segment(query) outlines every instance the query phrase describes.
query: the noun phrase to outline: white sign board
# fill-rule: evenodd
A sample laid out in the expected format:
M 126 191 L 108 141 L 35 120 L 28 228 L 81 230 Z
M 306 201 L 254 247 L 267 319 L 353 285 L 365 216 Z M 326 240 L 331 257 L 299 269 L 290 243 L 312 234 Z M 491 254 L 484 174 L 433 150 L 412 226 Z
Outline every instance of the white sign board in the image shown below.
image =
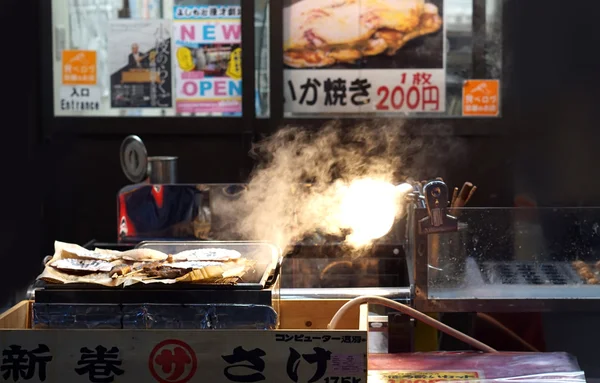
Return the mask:
M 60 91 L 60 101 L 59 106 L 61 111 L 73 111 L 77 112 L 86 111 L 96 111 L 100 109 L 101 101 L 101 91 L 99 87 L 95 85 L 62 85 Z
M 443 114 L 446 110 L 446 25 L 444 20 L 445 0 L 430 0 L 426 1 L 402 0 L 370 2 L 360 1 L 331 2 L 283 0 L 283 13 L 284 111 L 286 116 L 374 114 L 419 115 Z
M 367 70 L 310 70 L 284 70 L 284 94 L 286 106 L 286 111 L 295 113 L 441 113 L 445 111 L 446 104 L 445 93 L 445 70 L 441 69 L 418 70 L 414 69 L 400 70 L 395 69 Z
M 124 382 L 149 382 L 172 383 L 201 382 L 211 383 L 230 382 L 278 382 L 367 383 L 367 333 L 362 331 L 337 331 L 333 332 L 307 331 L 239 331 L 203 330 L 199 331 L 145 330 L 16 330 L 0 332 L 0 348 L 2 352 L 0 376 L 4 381 L 25 382 L 84 382 L 101 383 Z

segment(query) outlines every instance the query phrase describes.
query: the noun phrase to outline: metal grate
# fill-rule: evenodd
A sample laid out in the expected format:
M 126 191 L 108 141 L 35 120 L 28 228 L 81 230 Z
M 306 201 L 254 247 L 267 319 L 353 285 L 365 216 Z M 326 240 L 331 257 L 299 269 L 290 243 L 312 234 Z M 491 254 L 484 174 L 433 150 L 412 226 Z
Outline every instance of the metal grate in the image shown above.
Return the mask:
M 481 266 L 482 273 L 486 281 L 491 284 L 520 285 L 562 285 L 579 284 L 583 282 L 569 263 L 563 262 L 545 262 L 541 263 L 527 262 L 483 262 Z

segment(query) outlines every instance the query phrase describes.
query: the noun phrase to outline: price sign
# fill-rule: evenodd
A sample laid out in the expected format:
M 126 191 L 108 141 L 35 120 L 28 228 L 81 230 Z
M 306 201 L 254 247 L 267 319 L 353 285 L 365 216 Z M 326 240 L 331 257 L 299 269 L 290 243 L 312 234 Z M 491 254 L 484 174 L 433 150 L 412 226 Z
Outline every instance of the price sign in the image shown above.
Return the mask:
M 444 70 L 437 69 L 423 70 L 330 70 L 324 71 L 302 70 L 286 71 L 284 85 L 286 110 L 295 113 L 354 113 L 441 113 L 445 111 L 445 75 Z

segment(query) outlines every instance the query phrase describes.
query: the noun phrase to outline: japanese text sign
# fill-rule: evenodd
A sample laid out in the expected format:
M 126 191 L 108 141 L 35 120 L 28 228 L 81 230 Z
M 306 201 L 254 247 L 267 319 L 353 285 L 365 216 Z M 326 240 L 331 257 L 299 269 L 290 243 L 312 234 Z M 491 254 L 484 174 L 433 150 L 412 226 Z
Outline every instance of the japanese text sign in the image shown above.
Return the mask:
M 445 0 L 428 0 L 425 7 L 421 3 L 410 0 L 379 1 L 376 6 L 368 2 L 344 2 L 336 3 L 283 0 L 284 8 L 283 15 L 284 112 L 288 115 L 320 115 L 332 113 L 338 115 L 369 114 L 439 115 L 446 112 L 446 31 L 444 19 Z
M 101 102 L 101 92 L 99 86 L 87 86 L 79 85 L 69 86 L 63 85 L 60 89 L 60 97 L 58 101 L 60 106 L 60 111 L 84 112 L 100 110 Z
M 76 50 L 62 50 L 62 85 L 95 85 L 97 82 L 97 70 L 96 51 Z
M 170 383 L 182 383 L 197 381 L 216 383 L 225 382 L 282 382 L 366 383 L 367 369 L 367 354 L 366 331 L 339 331 L 331 332 L 309 331 L 304 332 L 272 331 L 207 331 L 95 330 L 91 331 L 73 330 L 64 331 L 44 330 L 36 331 L 4 331 L 0 333 L 0 347 L 2 351 L 0 374 L 5 381 L 56 382 L 81 382 L 106 383 L 132 381 Z
M 441 382 L 464 383 L 468 383 L 472 381 L 479 381 L 484 375 L 478 372 L 444 371 L 371 371 L 369 374 L 369 383 L 436 383 Z
M 499 113 L 499 108 L 500 96 L 499 92 L 500 84 L 499 80 L 466 80 L 463 85 L 463 115 L 468 116 L 497 116 Z
M 376 112 L 399 113 L 412 113 L 423 112 L 436 113 L 445 111 L 445 75 L 443 70 L 385 70 L 371 71 L 349 70 L 325 71 L 296 70 L 284 72 L 284 90 L 286 106 L 286 110 L 295 113 L 331 112 L 336 113 L 371 113 Z
M 242 105 L 241 100 L 242 85 L 241 62 L 241 6 L 201 6 L 174 6 L 173 43 L 177 61 L 176 69 L 176 105 L 178 113 L 220 113 L 241 114 Z

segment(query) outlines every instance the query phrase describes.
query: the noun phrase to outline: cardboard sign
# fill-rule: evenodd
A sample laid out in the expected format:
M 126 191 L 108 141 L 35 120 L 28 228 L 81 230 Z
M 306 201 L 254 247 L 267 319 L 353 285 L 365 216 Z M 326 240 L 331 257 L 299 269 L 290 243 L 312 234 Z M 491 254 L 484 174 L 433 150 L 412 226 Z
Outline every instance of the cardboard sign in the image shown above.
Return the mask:
M 95 85 L 97 82 L 97 70 L 96 51 L 78 50 L 62 50 L 62 85 Z
M 103 383 L 139 381 L 144 382 L 176 383 L 197 382 L 288 382 L 367 383 L 367 333 L 362 331 L 239 331 L 203 330 L 199 331 L 109 330 L 14 330 L 0 332 L 0 347 L 2 351 L 0 375 L 7 381 L 50 382 L 82 382 Z

